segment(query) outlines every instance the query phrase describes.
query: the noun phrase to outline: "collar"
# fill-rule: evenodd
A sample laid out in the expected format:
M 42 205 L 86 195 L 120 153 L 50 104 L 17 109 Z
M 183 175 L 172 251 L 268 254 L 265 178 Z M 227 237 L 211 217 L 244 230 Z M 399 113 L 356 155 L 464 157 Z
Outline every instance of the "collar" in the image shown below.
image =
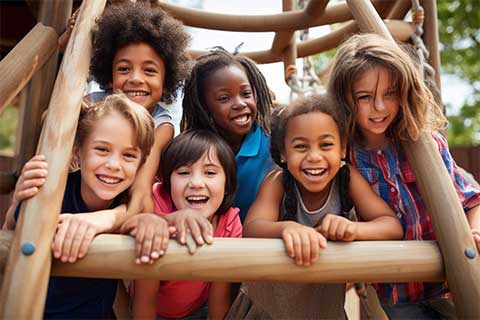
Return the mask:
M 241 156 L 242 157 L 251 157 L 256 156 L 259 152 L 260 147 L 261 143 L 262 134 L 263 134 L 262 130 L 260 126 L 254 125 L 247 135 L 246 136 L 244 141 L 237 155 L 237 157 Z

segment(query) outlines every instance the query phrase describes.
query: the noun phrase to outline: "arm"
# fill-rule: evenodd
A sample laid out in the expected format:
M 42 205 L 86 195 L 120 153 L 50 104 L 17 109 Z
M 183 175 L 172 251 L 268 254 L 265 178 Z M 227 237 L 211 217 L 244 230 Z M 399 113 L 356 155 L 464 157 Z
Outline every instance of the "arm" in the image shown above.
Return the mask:
M 283 196 L 284 190 L 282 182 L 282 172 L 276 171 L 267 176 L 264 180 L 261 185 L 256 199 L 250 208 L 245 221 L 243 229 L 245 237 L 278 238 L 282 238 L 284 242 L 288 256 L 295 259 L 296 264 L 308 266 L 318 259 L 319 250 L 326 247 L 326 239 L 313 228 L 305 226 L 293 221 L 278 221 L 281 201 Z
M 65 51 L 74 26 L 75 24 L 79 9 L 77 9 L 72 15 L 69 19 L 68 22 L 66 30 L 59 36 L 58 41 L 58 46 L 61 52 L 64 53 Z
M 156 319 L 156 313 L 157 293 L 161 283 L 157 280 L 135 280 L 134 283 L 133 315 L 133 319 Z
M 2 229 L 7 230 L 14 230 L 16 222 L 14 215 L 16 209 L 20 202 L 31 198 L 37 194 L 40 188 L 45 182 L 48 172 L 48 166 L 44 155 L 36 155 L 26 163 L 22 170 L 22 172 L 16 184 L 10 207 L 7 211 L 4 224 Z
M 135 180 L 130 190 L 131 198 L 128 207 L 128 216 L 130 216 L 140 212 L 154 212 L 154 203 L 152 197 L 152 187 L 154 183 L 154 180 L 158 170 L 161 152 L 166 144 L 173 139 L 174 129 L 170 124 L 163 124 L 156 128 L 154 133 L 155 137 L 155 140 L 150 153 L 145 162 L 138 172 Z
M 370 240 L 403 239 L 403 229 L 399 220 L 395 215 L 394 211 L 373 191 L 367 181 L 361 175 L 358 170 L 350 166 L 350 184 L 349 191 L 354 205 L 358 214 L 362 218 L 363 222 L 354 222 L 358 225 L 356 235 L 353 240 Z
M 209 291 L 208 306 L 208 318 L 213 320 L 218 319 L 224 319 L 231 305 L 230 300 L 230 283 L 218 282 L 213 282 L 210 287 Z

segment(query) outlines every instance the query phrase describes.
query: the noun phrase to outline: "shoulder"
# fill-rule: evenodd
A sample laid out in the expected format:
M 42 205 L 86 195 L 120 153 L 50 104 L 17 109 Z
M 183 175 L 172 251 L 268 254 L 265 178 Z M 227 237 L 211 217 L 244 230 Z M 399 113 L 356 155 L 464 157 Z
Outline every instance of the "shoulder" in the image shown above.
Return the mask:
M 171 213 L 173 210 L 173 204 L 170 195 L 164 190 L 163 185 L 162 183 L 155 183 L 153 187 L 153 191 L 152 192 L 155 208 L 155 212 L 156 214 L 165 213 Z
M 226 237 L 241 237 L 242 233 L 242 226 L 241 221 L 239 215 L 239 208 L 231 208 L 226 212 L 219 216 L 218 223 L 215 234 L 215 236 Z

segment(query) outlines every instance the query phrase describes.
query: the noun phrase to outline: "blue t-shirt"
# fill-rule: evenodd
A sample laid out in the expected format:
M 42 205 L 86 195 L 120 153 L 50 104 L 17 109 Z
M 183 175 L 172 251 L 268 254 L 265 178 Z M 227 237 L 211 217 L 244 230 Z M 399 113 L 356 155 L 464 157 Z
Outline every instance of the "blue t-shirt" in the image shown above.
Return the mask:
M 260 186 L 266 176 L 275 166 L 270 154 L 270 139 L 261 127 L 255 125 L 247 135 L 238 153 L 235 157 L 237 168 L 238 188 L 235 200 L 234 206 L 240 209 L 239 215 L 243 223 L 250 207 L 255 199 Z
M 45 319 L 73 318 L 113 318 L 113 313 L 112 308 L 116 293 L 117 283 L 117 279 L 101 279 L 69 277 L 51 276 L 49 280 L 44 316 Z M 83 213 L 92 211 L 87 208 L 81 196 L 80 189 L 81 175 L 79 170 L 68 175 L 66 187 L 62 204 L 61 213 Z M 113 202 L 111 208 L 118 206 L 122 195 L 118 195 Z M 18 206 L 14 216 L 17 221 L 20 206 Z

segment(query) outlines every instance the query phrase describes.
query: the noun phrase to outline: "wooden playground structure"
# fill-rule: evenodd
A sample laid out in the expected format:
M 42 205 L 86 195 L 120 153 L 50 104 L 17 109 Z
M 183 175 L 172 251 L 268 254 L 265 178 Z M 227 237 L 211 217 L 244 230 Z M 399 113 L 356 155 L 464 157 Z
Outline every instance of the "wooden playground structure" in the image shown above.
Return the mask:
M 203 247 L 193 256 L 188 255 L 187 250 L 171 240 L 168 254 L 153 265 L 139 266 L 134 263 L 134 238 L 120 235 L 100 235 L 94 240 L 87 256 L 74 264 L 52 263 L 50 243 L 55 231 L 63 195 L 84 85 L 88 74 L 91 47 L 90 30 L 106 4 L 106 0 L 83 0 L 71 38 L 57 73 L 58 56 L 57 41 L 72 11 L 72 0 L 44 0 L 39 2 L 38 23 L 0 63 L 0 74 L 7 75 L 0 83 L 0 112 L 22 90 L 26 90 L 26 109 L 22 118 L 22 127 L 17 158 L 19 167 L 36 152 L 44 154 L 52 170 L 37 196 L 25 202 L 14 234 L 6 232 L 0 232 L 0 270 L 5 270 L 0 297 L 0 318 L 42 318 L 49 274 L 73 276 L 130 279 L 141 278 L 230 281 L 261 280 L 304 282 L 331 282 L 364 281 L 368 282 L 435 281 L 447 278 L 459 318 L 480 318 L 480 260 L 464 212 L 432 138 L 425 135 L 415 142 L 403 144 L 415 173 L 422 196 L 431 215 L 437 241 L 405 241 L 332 243 L 315 265 L 307 269 L 295 266 L 285 254 L 281 239 L 217 239 L 213 245 Z M 161 1 L 151 1 L 151 6 L 159 6 L 189 26 L 227 31 L 276 32 L 270 50 L 242 53 L 261 63 L 284 61 L 285 81 L 293 88 L 300 80 L 295 60 L 334 48 L 350 34 L 358 32 L 376 32 L 392 40 L 407 41 L 413 36 L 422 37 L 429 54 L 427 60 L 435 72 L 435 82 L 440 89 L 438 39 L 435 0 L 349 0 L 333 3 L 326 0 L 310 0 L 300 9 L 295 9 L 295 0 L 283 0 L 283 13 L 259 16 L 224 15 L 177 6 Z M 297 42 L 294 31 L 341 22 L 347 22 L 341 27 L 319 38 Z M 7 194 L 13 190 L 16 179 L 12 172 L 0 172 L 0 193 Z M 48 113 L 41 129 L 41 115 L 48 105 Z M 414 23 L 403 20 L 411 9 Z M 203 53 L 191 50 L 192 58 Z

